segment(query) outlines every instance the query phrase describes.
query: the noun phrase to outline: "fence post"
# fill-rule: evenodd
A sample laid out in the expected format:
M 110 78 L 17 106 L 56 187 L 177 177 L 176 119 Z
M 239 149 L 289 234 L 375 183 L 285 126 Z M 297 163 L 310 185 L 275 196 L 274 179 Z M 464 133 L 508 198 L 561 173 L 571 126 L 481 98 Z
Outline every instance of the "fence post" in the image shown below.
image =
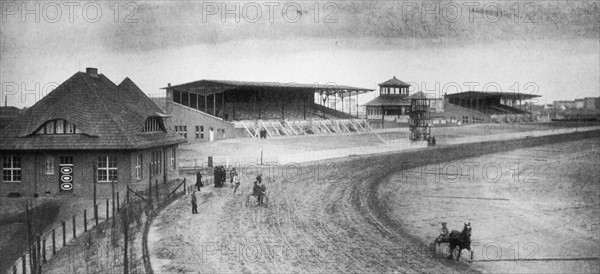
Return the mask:
M 76 239 L 76 215 L 73 215 L 72 220 L 73 229 L 72 227 L 73 236 L 73 239 Z
M 156 201 L 158 205 L 160 201 L 159 196 L 158 180 L 157 178 L 155 181 L 155 185 Z
M 151 178 L 149 178 L 148 196 L 148 205 L 151 206 L 152 206 L 152 187 Z
M 87 209 L 84 209 L 84 215 L 83 219 L 84 223 L 84 232 L 87 232 Z
M 99 222 L 99 216 L 97 200 L 97 178 L 96 174 L 97 168 L 96 170 L 96 165 L 94 162 L 93 167 L 93 193 L 94 211 L 95 225 L 98 226 Z
M 124 255 L 123 259 L 124 273 L 126 274 L 130 273 L 128 271 L 128 245 L 129 237 L 128 233 L 129 225 L 128 221 L 127 210 L 123 210 L 123 218 L 122 218 L 124 225 L 123 223 L 124 232 L 123 230 L 124 238 Z
M 109 199 L 106 199 L 106 219 L 108 222 L 109 218 L 109 208 L 110 210 L 109 203 Z
M 117 201 L 116 202 L 117 208 L 117 212 L 121 211 L 120 210 L 120 196 L 118 191 L 116 194 Z
M 111 182 L 111 188 L 112 210 L 112 215 L 114 219 L 116 207 L 115 202 L 115 184 L 114 180 L 112 181 Z
M 36 240 L 36 261 L 38 266 L 41 265 L 41 246 L 41 236 L 39 235 L 37 235 Z M 37 267 L 36 268 L 37 270 Z
M 44 237 L 43 240 L 42 257 L 44 265 L 45 264 L 47 263 L 46 248 L 46 237 Z
M 186 179 L 185 177 L 183 181 L 184 189 L 184 195 L 187 195 L 187 184 Z
M 53 255 L 57 254 L 56 253 L 56 244 L 55 229 L 52 229 L 52 245 Z
M 98 209 L 98 205 L 96 204 L 94 204 L 94 213 L 95 221 L 95 225 L 98 226 L 99 222 Z
M 62 221 L 62 225 L 63 239 L 63 248 L 66 244 L 66 225 L 65 221 Z
M 25 254 L 23 255 L 22 256 L 22 273 L 25 274 L 27 273 L 26 266 L 26 254 Z

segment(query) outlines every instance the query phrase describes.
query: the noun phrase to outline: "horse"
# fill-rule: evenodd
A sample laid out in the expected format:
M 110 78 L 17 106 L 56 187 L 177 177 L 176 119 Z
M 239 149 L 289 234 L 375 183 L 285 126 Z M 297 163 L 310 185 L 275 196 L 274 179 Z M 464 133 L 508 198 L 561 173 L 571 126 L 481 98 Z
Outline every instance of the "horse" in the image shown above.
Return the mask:
M 471 229 L 470 223 L 464 223 L 464 227 L 461 233 L 456 230 L 452 230 L 448 238 L 450 254 L 449 253 L 448 259 L 453 260 L 453 255 L 454 249 L 458 247 L 459 248 L 458 253 L 456 260 L 458 262 L 460 258 L 461 252 L 463 249 L 467 249 L 470 253 L 470 257 L 471 263 L 473 260 L 473 252 L 471 249 Z

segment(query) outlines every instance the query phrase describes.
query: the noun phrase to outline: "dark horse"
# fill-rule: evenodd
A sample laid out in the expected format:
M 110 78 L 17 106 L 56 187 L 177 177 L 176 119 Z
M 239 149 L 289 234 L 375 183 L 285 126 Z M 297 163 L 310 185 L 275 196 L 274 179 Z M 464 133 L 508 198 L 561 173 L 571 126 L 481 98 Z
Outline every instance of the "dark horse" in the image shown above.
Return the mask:
M 470 223 L 465 223 L 462 232 L 458 232 L 457 230 L 452 230 L 448 238 L 449 247 L 450 253 L 447 259 L 453 259 L 453 252 L 455 248 L 459 247 L 458 254 L 456 260 L 459 261 L 462 249 L 466 249 L 470 252 L 470 256 L 471 262 L 473 259 L 473 252 L 471 249 L 471 228 Z

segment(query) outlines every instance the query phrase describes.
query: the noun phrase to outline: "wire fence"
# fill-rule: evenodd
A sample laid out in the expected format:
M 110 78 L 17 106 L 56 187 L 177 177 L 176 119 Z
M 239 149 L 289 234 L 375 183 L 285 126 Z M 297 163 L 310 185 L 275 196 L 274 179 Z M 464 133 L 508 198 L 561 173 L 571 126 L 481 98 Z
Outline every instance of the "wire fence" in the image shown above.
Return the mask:
M 34 217 L 28 205 L 26 209 L 27 215 L 27 237 L 25 246 L 16 251 L 22 254 L 8 269 L 8 273 L 16 274 L 21 273 L 42 273 L 45 268 L 49 267 L 60 272 L 84 273 L 147 273 L 147 249 L 144 256 L 142 235 L 152 219 L 160 210 L 174 200 L 186 194 L 193 186 L 188 186 L 186 179 L 178 179 L 167 183 L 150 183 L 145 189 L 133 189 L 128 186 L 125 193 L 114 192 L 111 198 L 96 202 L 93 210 L 83 209 L 77 214 L 66 220 L 61 220 L 56 224 L 40 233 L 35 233 L 32 225 Z M 49 266 L 53 259 L 61 263 Z

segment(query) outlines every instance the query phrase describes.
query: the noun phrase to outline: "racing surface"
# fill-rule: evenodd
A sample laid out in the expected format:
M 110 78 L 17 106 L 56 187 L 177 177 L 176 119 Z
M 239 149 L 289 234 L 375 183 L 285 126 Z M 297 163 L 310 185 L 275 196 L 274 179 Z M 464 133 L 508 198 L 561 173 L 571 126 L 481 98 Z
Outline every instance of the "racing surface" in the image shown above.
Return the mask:
M 468 272 L 486 271 L 491 269 L 468 263 L 466 254 L 460 263 L 433 256 L 429 249 L 429 235 L 437 230 L 437 218 L 452 216 L 451 229 L 456 229 L 457 223 L 471 221 L 475 232 L 479 229 L 472 213 L 462 211 L 457 215 L 450 206 L 447 215 L 440 217 L 439 212 L 432 212 L 430 220 L 423 221 L 422 227 L 415 225 L 415 218 L 423 218 L 417 208 L 406 211 L 398 210 L 398 200 L 407 196 L 393 197 L 404 193 L 388 186 L 391 177 L 401 171 L 421 166 L 555 142 L 573 141 L 577 139 L 598 136 L 598 132 L 531 138 L 522 140 L 459 145 L 394 154 L 349 158 L 342 160 L 278 167 L 263 167 L 262 172 L 269 191 L 270 202 L 268 208 L 245 204 L 256 170 L 247 170 L 242 176 L 242 193 L 234 196 L 230 188 L 216 189 L 209 187 L 202 190 L 199 196 L 199 214 L 192 216 L 189 196 L 175 202 L 164 210 L 155 220 L 148 236 L 152 267 L 156 273 L 183 272 L 242 272 L 246 273 L 281 272 Z M 424 201 L 426 193 L 407 192 L 413 200 Z

